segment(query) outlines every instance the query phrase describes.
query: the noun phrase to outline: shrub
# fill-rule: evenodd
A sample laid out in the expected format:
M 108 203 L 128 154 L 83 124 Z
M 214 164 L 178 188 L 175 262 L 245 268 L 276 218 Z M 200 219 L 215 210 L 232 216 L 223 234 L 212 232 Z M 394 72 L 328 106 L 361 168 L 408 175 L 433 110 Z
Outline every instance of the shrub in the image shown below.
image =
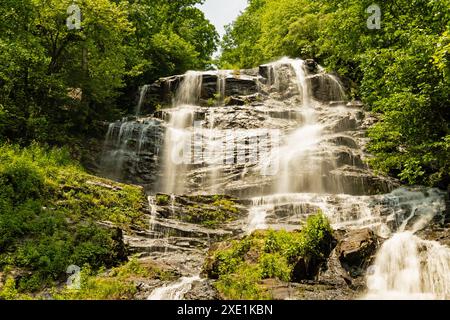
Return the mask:
M 236 240 L 212 253 L 205 266 L 206 272 L 210 278 L 218 279 L 216 287 L 227 299 L 257 299 L 267 296 L 267 292 L 258 284 L 262 279 L 275 278 L 286 282 L 294 279 L 294 268 L 299 259 L 306 258 L 320 262 L 330 254 L 333 240 L 331 228 L 327 218 L 320 212 L 317 214 L 309 217 L 300 232 L 288 232 L 283 230 L 277 231 L 272 230 L 262 231 L 257 231 L 241 240 Z
M 8 275 L 9 270 L 21 269 L 25 273 L 13 284 L 19 293 L 37 291 L 45 285 L 50 285 L 66 279 L 66 269 L 70 264 L 81 265 L 88 264 L 94 271 L 115 266 L 126 260 L 127 252 L 120 229 L 111 230 L 97 225 L 94 220 L 109 220 L 120 226 L 129 226 L 133 223 L 144 226 L 142 204 L 145 199 L 141 188 L 123 185 L 91 176 L 82 171 L 79 166 L 73 163 L 65 150 L 42 147 L 34 145 L 24 149 L 9 145 L 2 145 L 0 149 L 0 271 Z
M 161 206 L 169 204 L 170 198 L 168 195 L 163 194 L 160 194 L 156 195 L 156 204 Z

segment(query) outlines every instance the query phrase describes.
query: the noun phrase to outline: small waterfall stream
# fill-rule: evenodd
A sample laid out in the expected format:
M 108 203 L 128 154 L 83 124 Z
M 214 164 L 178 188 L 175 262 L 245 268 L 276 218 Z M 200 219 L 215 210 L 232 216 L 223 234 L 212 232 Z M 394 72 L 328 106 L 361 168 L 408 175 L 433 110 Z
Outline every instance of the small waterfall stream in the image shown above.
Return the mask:
M 162 287 L 155 289 L 148 298 L 148 300 L 179 300 L 183 299 L 184 295 L 191 289 L 193 282 L 201 280 L 200 275 L 189 277 L 182 277 L 178 282 Z
M 367 284 L 368 286 L 368 293 L 365 298 L 370 299 L 450 299 L 450 248 L 443 246 L 436 242 L 423 240 L 413 234 L 413 232 L 407 231 L 397 233 L 391 238 L 385 242 L 376 257 L 375 263 L 371 269 L 372 274 L 368 276 Z
M 139 98 L 137 106 L 136 107 L 135 114 L 138 118 L 140 116 L 143 103 L 144 103 L 144 100 L 148 91 L 149 85 L 144 85 L 139 88 Z
M 399 188 L 395 181 L 375 175 L 365 163 L 366 130 L 375 121 L 357 105 L 345 102 L 346 95 L 338 78 L 304 60 L 283 58 L 279 61 L 237 74 L 228 70 L 203 72 L 189 71 L 185 75 L 170 79 L 168 89 L 175 88 L 171 108 L 164 110 L 159 118 L 142 116 L 135 120 L 126 119 L 110 124 L 106 138 L 102 159 L 102 169 L 108 177 L 145 185 L 150 194 L 151 228 L 153 239 L 145 240 L 146 250 L 156 259 L 176 259 L 181 265 L 195 255 L 199 259 L 192 262 L 193 268 L 182 272 L 183 278 L 154 290 L 147 299 L 182 299 L 200 279 L 198 275 L 206 250 L 192 247 L 192 243 L 202 242 L 209 243 L 212 232 L 191 224 L 175 222 L 159 216 L 154 194 L 161 192 L 170 195 L 171 215 L 177 215 L 176 196 L 187 194 L 203 195 L 228 194 L 247 201 L 249 215 L 236 225 L 243 234 L 266 228 L 294 230 L 310 215 L 320 210 L 328 217 L 334 228 L 347 230 L 369 228 L 386 240 L 379 250 L 367 278 L 367 299 L 381 298 L 444 299 L 450 297 L 450 249 L 435 242 L 420 239 L 415 233 L 446 209 L 443 194 L 440 190 L 421 188 Z M 140 109 L 150 86 L 140 88 L 139 104 L 136 113 L 140 114 Z M 188 238 L 189 233 L 205 236 L 203 240 Z M 214 98 L 214 104 L 205 102 Z

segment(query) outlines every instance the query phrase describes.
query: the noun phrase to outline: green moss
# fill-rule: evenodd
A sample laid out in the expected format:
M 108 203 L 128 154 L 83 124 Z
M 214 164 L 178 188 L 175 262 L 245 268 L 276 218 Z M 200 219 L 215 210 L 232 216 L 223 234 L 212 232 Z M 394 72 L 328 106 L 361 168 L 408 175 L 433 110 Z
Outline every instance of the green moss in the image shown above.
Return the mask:
M 170 198 L 168 195 L 163 194 L 160 194 L 156 195 L 156 204 L 161 206 L 169 204 Z
M 190 199 L 197 203 L 187 206 L 186 211 L 180 218 L 183 221 L 202 225 L 210 228 L 214 228 L 218 226 L 222 223 L 230 222 L 236 220 L 240 214 L 236 204 L 233 200 L 225 198 L 225 196 L 219 196 L 217 195 L 212 197 L 200 196 L 195 196 Z

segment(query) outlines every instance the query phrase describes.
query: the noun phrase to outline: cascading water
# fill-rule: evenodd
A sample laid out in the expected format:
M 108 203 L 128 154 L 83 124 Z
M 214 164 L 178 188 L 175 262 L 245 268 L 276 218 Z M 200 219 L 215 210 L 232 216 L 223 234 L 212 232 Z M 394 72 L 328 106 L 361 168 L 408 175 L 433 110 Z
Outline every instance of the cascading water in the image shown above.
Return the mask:
M 368 292 L 365 299 L 450 299 L 450 248 L 443 246 L 436 242 L 423 240 L 413 234 L 413 232 L 408 231 L 398 233 L 384 243 L 377 255 L 375 263 L 371 268 L 371 273 L 367 280 Z
M 294 230 L 310 215 L 322 211 L 329 219 L 335 229 L 350 229 L 370 228 L 379 236 L 387 239 L 379 251 L 367 280 L 368 290 L 366 298 L 449 298 L 449 249 L 434 242 L 420 239 L 415 233 L 445 209 L 442 192 L 432 189 L 399 189 L 395 181 L 374 175 L 365 162 L 366 129 L 375 121 L 358 104 L 346 103 L 344 90 L 337 77 L 326 73 L 321 67 L 304 60 L 283 58 L 279 61 L 260 67 L 259 71 L 245 71 L 189 72 L 182 76 L 170 77 L 164 87 L 173 93 L 172 108 L 163 110 L 163 121 L 149 118 L 114 123 L 110 125 L 105 143 L 104 166 L 115 172 L 115 176 L 160 177 L 157 181 L 146 182 L 153 194 L 160 192 L 170 195 L 168 209 L 165 215 L 174 216 L 180 211 L 174 195 L 189 194 L 229 194 L 246 200 L 250 203 L 247 217 L 233 225 L 247 233 L 266 228 Z M 149 198 L 153 239 L 143 241 L 156 259 L 176 259 L 182 263 L 194 255 L 191 246 L 195 241 L 187 238 L 186 233 L 203 234 L 209 240 L 211 231 L 189 224 L 172 221 L 159 215 L 155 195 Z M 149 299 L 183 298 L 199 276 L 188 277 L 153 291 Z M 195 267 L 183 271 L 183 275 L 198 274 L 202 262 L 196 262 Z M 156 157 L 158 165 L 150 171 L 140 171 Z M 157 137 L 151 138 L 154 131 Z
M 364 298 L 368 299 L 443 299 L 450 299 L 450 248 L 442 245 L 435 241 L 424 240 L 413 234 L 428 224 L 437 212 L 445 210 L 445 206 L 442 202 L 442 198 L 434 197 L 435 210 L 422 199 L 416 198 L 411 210 L 411 214 L 404 220 L 395 234 L 383 244 L 376 257 L 374 265 L 370 269 L 370 273 L 367 278 L 368 292 Z M 410 221 L 418 215 L 418 220 L 408 227 Z M 429 201 L 432 197 L 424 200 Z
M 138 121 L 130 121 L 125 118 L 121 121 L 110 123 L 107 132 L 100 163 L 103 175 L 121 181 L 129 181 L 133 178 L 126 175 L 125 167 L 128 167 L 130 171 L 137 173 L 143 176 L 148 175 L 157 168 L 161 142 L 163 135 L 160 120 L 143 118 Z
M 194 111 L 195 105 L 198 101 L 200 95 L 202 83 L 202 75 L 200 72 L 190 71 L 185 74 L 179 89 L 177 91 L 174 101 L 174 109 L 168 111 L 170 119 L 166 131 L 166 135 L 164 145 L 164 154 L 163 159 L 164 169 L 162 181 L 162 191 L 168 193 L 183 193 L 184 189 L 184 183 L 186 168 L 186 152 L 186 146 L 190 146 L 192 133 L 190 129 L 192 128 L 194 120 Z
M 139 88 L 139 98 L 138 103 L 136 107 L 135 114 L 138 118 L 139 117 L 141 113 L 142 106 L 144 102 L 145 98 L 149 88 L 149 85 L 144 85 Z
M 198 275 L 190 277 L 182 277 L 178 282 L 162 287 L 155 289 L 148 298 L 148 300 L 179 300 L 183 299 L 184 295 L 191 289 L 193 282 L 201 280 L 199 276 Z

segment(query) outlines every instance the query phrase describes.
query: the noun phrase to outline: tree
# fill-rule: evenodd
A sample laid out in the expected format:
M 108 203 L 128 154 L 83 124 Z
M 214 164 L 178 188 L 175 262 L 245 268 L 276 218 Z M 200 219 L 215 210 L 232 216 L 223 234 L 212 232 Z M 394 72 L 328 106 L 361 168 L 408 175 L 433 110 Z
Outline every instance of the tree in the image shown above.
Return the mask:
M 381 121 L 369 130 L 371 139 L 370 149 L 374 156 L 371 162 L 374 168 L 393 175 L 410 184 L 421 183 L 446 187 L 450 182 L 449 126 L 450 114 L 448 104 L 450 100 L 449 57 L 450 0 L 398 0 L 381 3 L 381 29 L 372 30 L 367 27 L 368 14 L 366 10 L 373 2 L 366 0 L 321 0 L 317 1 L 279 0 L 260 1 L 250 1 L 249 7 L 228 30 L 223 46 L 222 64 L 230 63 L 240 67 L 251 67 L 264 61 L 273 60 L 285 55 L 306 58 L 313 57 L 330 70 L 334 70 L 351 83 L 352 96 L 363 100 L 369 109 L 378 113 Z

